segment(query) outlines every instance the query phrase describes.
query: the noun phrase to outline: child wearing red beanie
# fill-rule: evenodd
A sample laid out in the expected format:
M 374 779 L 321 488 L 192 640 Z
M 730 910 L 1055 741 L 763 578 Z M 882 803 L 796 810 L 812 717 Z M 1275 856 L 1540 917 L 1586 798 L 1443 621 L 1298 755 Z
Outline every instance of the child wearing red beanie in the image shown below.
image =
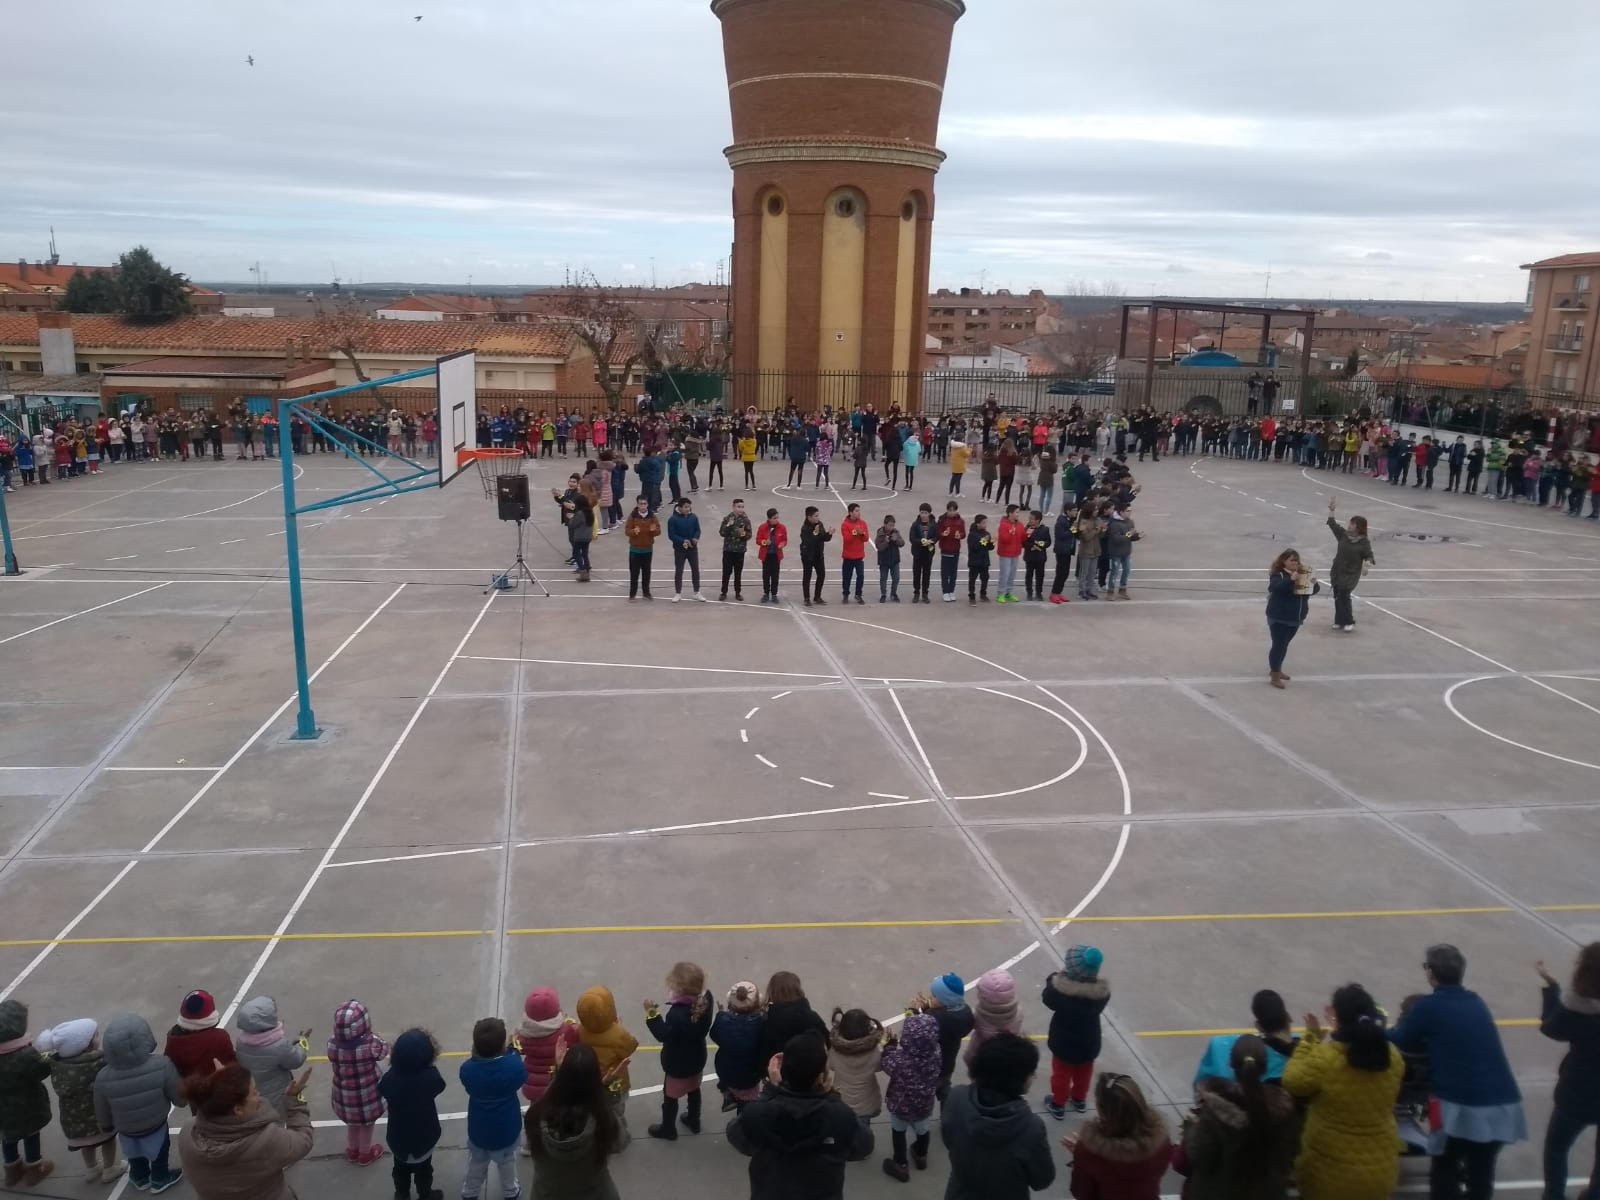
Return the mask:
M 579 1027 L 561 1011 L 557 990 L 543 986 L 532 990 L 526 998 L 524 1008 L 525 1017 L 518 1028 L 515 1041 L 527 1071 L 527 1081 L 521 1090 L 524 1097 L 531 1103 L 539 1101 L 548 1088 L 562 1048 L 576 1045 L 579 1039 Z M 525 1157 L 531 1153 L 525 1143 L 522 1150 Z
M 181 1002 L 177 1020 L 168 1032 L 163 1052 L 176 1068 L 181 1079 L 195 1074 L 208 1076 L 220 1065 L 227 1065 L 237 1060 L 232 1040 L 224 1030 L 217 1028 L 220 1016 L 211 993 L 197 989 L 187 994 Z M 191 1113 L 198 1113 L 197 1106 L 191 1105 Z

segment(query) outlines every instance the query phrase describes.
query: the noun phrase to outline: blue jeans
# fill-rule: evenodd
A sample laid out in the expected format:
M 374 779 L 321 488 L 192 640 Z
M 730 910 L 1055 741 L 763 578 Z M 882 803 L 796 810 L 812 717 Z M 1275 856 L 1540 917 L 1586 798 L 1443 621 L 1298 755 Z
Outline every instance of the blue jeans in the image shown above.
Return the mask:
M 469 1142 L 467 1146 L 468 1162 L 462 1185 L 462 1200 L 476 1200 L 485 1184 L 491 1161 L 496 1166 L 503 1197 L 507 1200 L 516 1200 L 520 1195 L 520 1184 L 517 1173 L 517 1143 L 494 1150 L 488 1150 L 474 1145 Z
M 1565 1200 L 1568 1175 L 1568 1157 L 1571 1149 L 1581 1135 L 1593 1122 L 1587 1122 L 1567 1113 L 1558 1106 L 1552 1112 L 1547 1128 L 1544 1144 L 1544 1200 Z M 1600 1196 L 1600 1158 L 1598 1158 L 1587 1189 L 1581 1193 L 1583 1200 L 1597 1200 Z
M 900 573 L 900 565 L 896 563 L 879 565 L 880 583 L 880 596 L 891 595 L 897 596 Z
M 1036 506 L 1041 513 L 1049 514 L 1054 496 L 1054 487 L 1050 485 L 1041 485 L 1038 490 L 1037 502 Z
M 1109 567 L 1106 586 L 1108 591 L 1125 590 L 1131 571 L 1131 555 L 1116 555 L 1109 557 Z
M 997 594 L 1008 595 L 1013 592 L 1018 561 L 1016 557 L 998 556 L 998 571 Z
M 848 599 L 851 594 L 851 581 L 853 576 L 855 581 L 855 589 L 854 593 L 858 598 L 862 594 L 864 575 L 864 559 L 842 559 L 842 584 L 844 597 Z
M 955 554 L 941 553 L 941 582 L 943 594 L 952 594 L 956 591 L 958 570 L 960 557 L 959 553 Z

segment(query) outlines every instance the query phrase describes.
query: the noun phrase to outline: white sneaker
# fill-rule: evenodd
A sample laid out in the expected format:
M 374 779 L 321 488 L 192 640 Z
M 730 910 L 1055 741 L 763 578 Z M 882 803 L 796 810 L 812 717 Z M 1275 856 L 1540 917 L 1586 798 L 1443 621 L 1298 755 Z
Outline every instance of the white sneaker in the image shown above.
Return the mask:
M 943 600 L 946 602 L 953 602 L 956 600 L 956 596 L 952 593 L 947 593 L 943 595 Z
M 702 592 L 696 591 L 692 597 L 698 602 L 703 603 L 708 603 L 707 597 Z
M 672 599 L 672 603 L 677 603 L 681 601 L 682 597 L 680 593 L 675 593 Z

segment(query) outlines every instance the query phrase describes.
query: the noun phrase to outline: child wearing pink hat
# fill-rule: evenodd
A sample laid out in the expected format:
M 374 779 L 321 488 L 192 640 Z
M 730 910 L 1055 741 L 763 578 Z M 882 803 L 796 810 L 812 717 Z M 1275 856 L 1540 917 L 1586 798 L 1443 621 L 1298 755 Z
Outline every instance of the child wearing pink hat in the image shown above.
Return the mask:
M 974 1028 L 962 1053 L 969 1070 L 980 1045 L 1000 1032 L 1022 1036 L 1022 1025 L 1014 977 L 1007 970 L 997 969 L 981 975 L 976 985 L 977 1001 L 974 1012 Z
M 570 1048 L 579 1041 L 579 1026 L 562 1012 L 556 988 L 534 988 L 525 999 L 524 1018 L 516 1032 L 515 1043 L 522 1056 L 527 1074 L 527 1081 L 521 1090 L 523 1097 L 533 1104 L 541 1099 L 549 1087 L 562 1047 Z M 525 1157 L 531 1153 L 525 1142 L 521 1151 Z

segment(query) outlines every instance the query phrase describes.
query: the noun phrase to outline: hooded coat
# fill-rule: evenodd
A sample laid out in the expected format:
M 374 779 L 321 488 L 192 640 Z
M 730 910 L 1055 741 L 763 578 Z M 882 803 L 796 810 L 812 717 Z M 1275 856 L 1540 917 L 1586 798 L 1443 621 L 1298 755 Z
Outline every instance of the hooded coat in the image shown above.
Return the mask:
M 1551 984 L 1543 988 L 1541 1032 L 1546 1038 L 1570 1044 L 1560 1066 L 1554 1097 L 1556 1107 L 1571 1118 L 1588 1123 L 1600 1123 L 1600 1001 L 1576 994 L 1564 995 L 1559 985 Z
M 1330 515 L 1327 523 L 1337 542 L 1335 556 L 1329 572 L 1330 583 L 1341 591 L 1352 591 L 1360 581 L 1363 562 L 1376 563 L 1367 535 L 1350 532 Z
M 737 1013 L 726 1010 L 716 1013 L 708 1036 L 719 1047 L 713 1061 L 720 1088 L 742 1090 L 756 1087 L 765 1074 L 766 1062 L 759 1058 L 765 1021 L 764 1012 Z
M 1030 1192 L 1043 1190 L 1055 1180 L 1056 1168 L 1043 1122 L 1031 1111 L 1026 1100 L 982 1092 L 974 1085 L 954 1087 L 941 1113 L 941 1138 L 950 1155 L 950 1174 L 944 1200 L 1024 1200 Z
M 1293 1099 L 1279 1086 L 1262 1087 L 1268 1120 L 1265 1131 L 1253 1138 L 1241 1088 L 1231 1081 L 1215 1083 L 1201 1091 L 1193 1120 L 1186 1123 L 1178 1156 L 1180 1172 L 1189 1177 L 1183 1193 L 1184 1200 L 1284 1200 L 1290 1185 L 1297 1142 L 1298 1115 Z
M 841 1099 L 860 1117 L 875 1117 L 882 1111 L 883 1097 L 877 1078 L 882 1056 L 883 1029 L 877 1022 L 869 1034 L 853 1039 L 843 1038 L 836 1026 L 832 1033 L 827 1065 L 834 1075 L 834 1084 Z
M 124 1015 L 113 1018 L 106 1026 L 101 1043 L 106 1064 L 96 1077 L 93 1088 L 96 1117 L 101 1127 L 129 1136 L 145 1135 L 163 1127 L 174 1104 L 179 1103 L 181 1082 L 172 1060 L 156 1053 L 156 1040 L 148 1024 L 139 1016 Z
M 1016 993 L 1015 979 L 1005 970 L 995 970 L 981 976 L 977 984 L 977 1002 L 973 1014 L 973 1024 L 971 1036 L 967 1041 L 963 1057 L 969 1068 L 980 1046 L 998 1033 L 1006 1032 L 1021 1036 L 1022 1024 Z
M 608 1162 L 598 1158 L 596 1150 L 597 1129 L 591 1116 L 575 1134 L 558 1132 L 547 1122 L 525 1123 L 530 1148 L 534 1150 L 531 1200 L 619 1200 L 619 1194 L 609 1172 Z
M 369 1014 L 365 1006 L 352 999 L 338 1009 L 335 1016 L 334 1035 L 328 1040 L 327 1051 L 332 1077 L 332 1107 L 336 1116 L 347 1123 L 361 1125 L 375 1123 L 386 1111 L 379 1089 L 379 1063 L 389 1054 L 386 1042 L 372 1033 Z
M 1283 1086 L 1292 1096 L 1309 1101 L 1295 1172 L 1303 1200 L 1387 1200 L 1397 1183 L 1399 1138 L 1394 1109 L 1404 1071 L 1404 1059 L 1398 1051 L 1391 1054 L 1387 1071 L 1375 1072 L 1350 1067 L 1343 1044 L 1314 1038 L 1309 1033 L 1298 1043 L 1283 1076 Z
M 1110 1137 L 1101 1130 L 1098 1121 L 1090 1121 L 1081 1129 L 1073 1157 L 1070 1194 L 1076 1200 L 1158 1200 L 1171 1156 L 1171 1145 L 1162 1116 L 1152 1108 L 1145 1126 L 1124 1137 Z
M 163 1052 L 174 1064 L 180 1076 L 184 1078 L 194 1074 L 209 1074 L 217 1061 L 225 1065 L 237 1060 L 232 1041 L 224 1030 L 216 1027 L 194 1030 L 175 1024 L 168 1031 Z
M 761 1098 L 747 1105 L 727 1129 L 728 1144 L 749 1158 L 750 1200 L 842 1200 L 846 1163 L 867 1158 L 874 1149 L 874 1137 L 836 1093 L 815 1091 L 798 1092 L 782 1085 L 765 1087 Z
M 882 1051 L 880 1068 L 890 1081 L 885 1097 L 886 1107 L 893 1116 L 903 1121 L 912 1122 L 925 1120 L 932 1115 L 941 1069 L 938 1023 L 931 1014 L 916 1014 L 906 1018 L 899 1042 Z
M 51 1121 L 51 1108 L 45 1082 L 51 1075 L 50 1065 L 26 1037 L 29 1010 L 17 1000 L 0 1001 L 0 1043 L 12 1047 L 0 1052 L 0 1133 L 8 1143 L 39 1132 Z
M 178 1149 L 185 1176 L 193 1192 L 206 1200 L 296 1200 L 296 1194 L 284 1177 L 284 1170 L 308 1156 L 314 1140 L 309 1113 L 303 1102 L 289 1102 L 286 1122 L 281 1124 L 277 1111 L 264 1101 L 247 1116 L 199 1117 L 179 1136 Z
M 378 1082 L 378 1091 L 388 1109 L 387 1144 L 398 1160 L 428 1154 L 442 1136 L 435 1100 L 445 1089 L 445 1083 L 436 1065 L 436 1055 L 431 1039 L 420 1030 L 408 1030 L 397 1038 L 390 1057 L 390 1068 Z
M 596 985 L 583 993 L 576 1006 L 580 1027 L 579 1041 L 595 1050 L 600 1071 L 603 1076 L 634 1053 L 638 1046 L 637 1040 L 618 1020 L 615 1001 L 609 989 Z M 608 1081 L 612 1093 L 629 1091 L 631 1085 L 629 1072 L 625 1069 Z
M 1061 971 L 1049 975 L 1043 990 L 1042 1001 L 1052 1012 L 1048 1038 L 1048 1049 L 1055 1058 L 1067 1063 L 1092 1063 L 1100 1056 L 1102 1040 L 1100 1015 L 1109 1002 L 1110 986 L 1104 979 L 1074 981 Z
M 292 1041 L 286 1036 L 273 999 L 264 996 L 251 999 L 240 1006 L 234 1021 L 241 1033 L 236 1042 L 237 1061 L 249 1070 L 264 1101 L 282 1115 L 285 1111 L 285 1092 L 294 1075 L 306 1062 L 306 1048 L 301 1040 Z
M 557 995 L 553 989 L 543 988 L 530 993 L 525 1002 L 525 1016 L 517 1032 L 516 1040 L 529 1078 L 522 1090 L 524 1098 L 532 1102 L 541 1098 L 547 1089 L 555 1069 L 558 1050 L 563 1045 L 569 1047 L 579 1042 L 579 1027 L 560 1010 Z M 535 1017 L 532 1013 L 553 1008 L 553 1016 Z

